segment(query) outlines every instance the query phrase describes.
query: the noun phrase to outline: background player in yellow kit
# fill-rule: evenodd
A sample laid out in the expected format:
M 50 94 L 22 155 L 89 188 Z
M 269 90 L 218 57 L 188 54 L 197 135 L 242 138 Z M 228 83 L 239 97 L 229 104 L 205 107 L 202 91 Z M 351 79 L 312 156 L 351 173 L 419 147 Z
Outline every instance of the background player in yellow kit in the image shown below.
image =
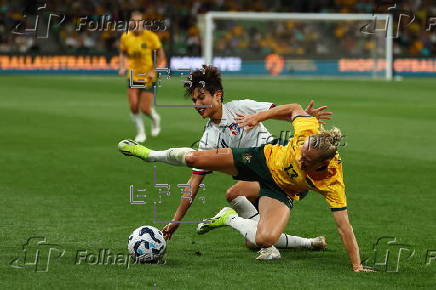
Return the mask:
M 298 199 L 297 193 L 306 190 L 313 190 L 323 194 L 331 209 L 337 228 L 352 264 L 353 271 L 371 271 L 362 267 L 357 241 L 348 218 L 345 190 L 342 173 L 341 161 L 337 152 L 339 142 L 342 137 L 338 129 L 320 131 L 318 120 L 314 117 L 307 115 L 300 105 L 291 104 L 276 107 L 264 112 L 260 112 L 253 115 L 240 116 L 238 123 L 243 127 L 249 129 L 261 122 L 271 118 L 289 118 L 292 122 L 294 129 L 294 135 L 286 146 L 268 144 L 260 147 L 248 148 L 226 148 L 203 151 L 194 151 L 190 148 L 173 148 L 163 151 L 154 151 L 128 140 L 120 141 L 119 148 L 122 154 L 136 156 L 148 162 L 164 162 L 170 164 L 220 171 L 231 175 L 236 179 L 250 181 L 259 181 L 260 185 L 259 213 L 261 219 L 257 222 L 239 217 L 232 208 L 224 208 L 215 217 L 210 219 L 209 227 L 217 227 L 229 225 L 236 229 L 248 240 L 255 245 L 262 247 L 258 259 L 280 259 L 280 253 L 273 245 L 282 234 L 289 220 L 293 200 Z
M 132 13 L 129 23 L 130 31 L 123 33 L 120 42 L 120 62 L 119 75 L 124 76 L 127 72 L 128 84 L 128 95 L 132 119 L 136 127 L 137 131 L 135 139 L 138 143 L 146 141 L 146 135 L 143 118 L 142 119 L 141 111 L 152 120 L 152 128 L 151 132 L 152 136 L 157 136 L 160 132 L 160 117 L 152 106 L 153 102 L 153 85 L 156 80 L 156 73 L 153 66 L 153 50 L 157 50 L 157 67 L 166 67 L 166 59 L 165 54 L 158 36 L 153 32 L 144 29 L 145 24 L 142 13 L 137 11 Z M 131 86 L 136 86 L 140 85 L 146 87 L 142 88 L 135 88 Z

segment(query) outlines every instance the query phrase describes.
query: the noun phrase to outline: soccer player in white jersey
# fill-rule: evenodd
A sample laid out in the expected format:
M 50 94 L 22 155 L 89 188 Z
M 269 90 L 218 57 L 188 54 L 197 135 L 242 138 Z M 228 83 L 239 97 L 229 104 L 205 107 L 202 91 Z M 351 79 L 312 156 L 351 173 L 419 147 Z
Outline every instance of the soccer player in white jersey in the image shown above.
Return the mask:
M 190 77 L 190 81 L 186 85 L 186 96 L 191 97 L 194 105 L 201 106 L 195 108 L 202 118 L 209 119 L 205 127 L 203 135 L 199 143 L 198 150 L 204 150 L 222 148 L 242 148 L 259 146 L 273 140 L 272 136 L 262 123 L 251 130 L 245 131 L 239 127 L 235 120 L 238 115 L 252 114 L 262 111 L 266 111 L 276 105 L 268 102 L 257 102 L 249 99 L 233 101 L 223 104 L 224 91 L 222 86 L 220 73 L 218 69 L 212 66 L 203 66 L 203 68 L 193 72 Z M 241 217 L 258 221 L 259 217 L 257 209 L 253 204 L 258 196 L 260 188 L 258 182 L 246 181 L 239 181 L 227 190 L 226 197 L 231 206 Z M 193 169 L 191 177 L 187 183 L 192 187 L 187 191 L 186 198 L 182 198 L 173 218 L 173 222 L 168 224 L 162 229 L 165 239 L 170 239 L 179 226 L 177 222 L 182 220 L 192 203 L 206 175 L 212 172 L 201 169 Z M 281 248 L 308 248 L 317 249 L 324 248 L 326 244 L 324 237 L 311 238 L 305 238 L 283 234 L 275 246 Z M 321 119 L 329 119 L 330 112 L 321 112 L 327 107 L 321 107 L 317 109 L 312 109 L 313 103 L 312 101 L 306 109 L 309 114 Z M 200 224 L 198 228 L 199 235 L 209 230 L 205 224 Z M 252 246 L 247 241 L 247 246 Z

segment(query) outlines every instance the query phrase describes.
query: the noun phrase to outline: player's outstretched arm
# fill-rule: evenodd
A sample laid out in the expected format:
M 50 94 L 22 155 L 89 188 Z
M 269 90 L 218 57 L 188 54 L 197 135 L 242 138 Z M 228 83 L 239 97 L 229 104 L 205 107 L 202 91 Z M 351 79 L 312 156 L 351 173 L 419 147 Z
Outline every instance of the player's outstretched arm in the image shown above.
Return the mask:
M 337 211 L 332 213 L 336 223 L 337 229 L 341 237 L 343 244 L 347 251 L 353 267 L 353 271 L 358 272 L 362 271 L 367 272 L 371 271 L 371 270 L 363 268 L 360 257 L 359 248 L 357 241 L 354 234 L 353 229 L 349 221 L 347 210 Z
M 297 116 L 311 116 L 315 117 L 319 120 L 327 120 L 331 119 L 332 112 L 323 112 L 328 106 L 324 106 L 317 108 L 313 108 L 314 104 L 312 99 L 305 110 L 298 104 L 293 104 L 283 105 L 277 106 L 266 111 L 262 111 L 255 114 L 249 115 L 245 115 L 238 113 L 235 119 L 239 126 L 245 129 L 249 130 L 253 128 L 263 121 L 271 119 L 275 119 L 289 121 L 293 119 Z
M 186 192 L 183 197 L 180 201 L 178 208 L 177 208 L 172 221 L 181 221 L 187 212 L 195 198 L 197 194 L 199 187 L 205 176 L 206 175 L 192 174 L 192 175 L 187 184 L 191 186 L 186 187 L 184 191 Z M 165 240 L 169 240 L 175 232 L 180 225 L 180 223 L 168 223 L 162 230 Z
M 237 117 L 235 119 L 239 126 L 242 128 L 249 130 L 253 128 L 259 124 L 259 123 L 270 119 L 274 119 L 290 121 L 297 116 L 310 116 L 303 109 L 300 104 L 290 104 L 286 105 L 280 105 L 270 109 L 266 111 L 262 111 L 255 114 L 249 115 L 245 115 L 237 113 Z

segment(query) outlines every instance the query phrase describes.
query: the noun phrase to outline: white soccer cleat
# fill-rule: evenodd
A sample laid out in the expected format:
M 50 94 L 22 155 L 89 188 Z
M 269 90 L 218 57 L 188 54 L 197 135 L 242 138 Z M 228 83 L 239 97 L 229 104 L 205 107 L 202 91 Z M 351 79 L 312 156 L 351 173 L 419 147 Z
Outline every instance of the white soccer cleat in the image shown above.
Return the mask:
M 214 217 L 207 219 L 206 218 L 204 223 L 199 223 L 197 227 L 197 232 L 199 235 L 204 234 L 213 229 L 225 226 L 227 226 L 229 221 L 234 217 L 238 216 L 236 212 L 232 208 L 228 207 L 225 207 L 219 211 Z
M 146 141 L 146 137 L 145 133 L 140 133 L 136 135 L 135 140 L 137 142 L 142 143 Z
M 317 236 L 319 237 L 312 238 L 311 241 L 311 249 L 314 250 L 325 250 L 325 249 L 327 246 L 326 238 L 323 236 Z
M 260 260 L 271 260 L 280 259 L 281 257 L 281 255 L 279 251 L 276 247 L 272 246 L 267 248 L 263 248 L 258 252 L 259 254 L 259 256 L 255 259 Z
M 160 122 L 161 122 L 160 116 L 157 114 L 155 114 L 152 119 L 152 124 L 151 135 L 154 137 L 158 136 L 160 134 L 161 130 Z

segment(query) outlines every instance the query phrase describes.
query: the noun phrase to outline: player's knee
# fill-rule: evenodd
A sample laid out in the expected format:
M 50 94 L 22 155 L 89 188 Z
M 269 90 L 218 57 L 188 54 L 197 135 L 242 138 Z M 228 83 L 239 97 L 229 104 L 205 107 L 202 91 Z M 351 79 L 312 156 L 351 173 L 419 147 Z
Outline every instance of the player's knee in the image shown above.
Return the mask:
M 136 115 L 137 114 L 139 113 L 139 109 L 134 107 L 131 107 L 130 109 L 132 113 Z
M 238 190 L 234 187 L 236 186 L 233 186 L 228 189 L 227 190 L 225 196 L 227 201 L 230 202 L 238 196 L 240 195 Z
M 195 153 L 197 152 L 189 152 L 189 153 L 185 155 L 185 161 L 187 166 L 192 168 L 197 167 L 199 167 L 199 158 L 198 154 Z
M 135 114 L 139 113 L 139 106 L 137 102 L 133 101 L 131 101 L 130 104 L 130 109 L 133 114 Z
M 141 109 L 143 113 L 149 116 L 151 116 L 151 109 L 150 108 L 146 108 L 142 107 Z
M 270 247 L 276 243 L 279 237 L 280 236 L 270 232 L 261 232 L 256 234 L 256 244 L 261 247 Z

